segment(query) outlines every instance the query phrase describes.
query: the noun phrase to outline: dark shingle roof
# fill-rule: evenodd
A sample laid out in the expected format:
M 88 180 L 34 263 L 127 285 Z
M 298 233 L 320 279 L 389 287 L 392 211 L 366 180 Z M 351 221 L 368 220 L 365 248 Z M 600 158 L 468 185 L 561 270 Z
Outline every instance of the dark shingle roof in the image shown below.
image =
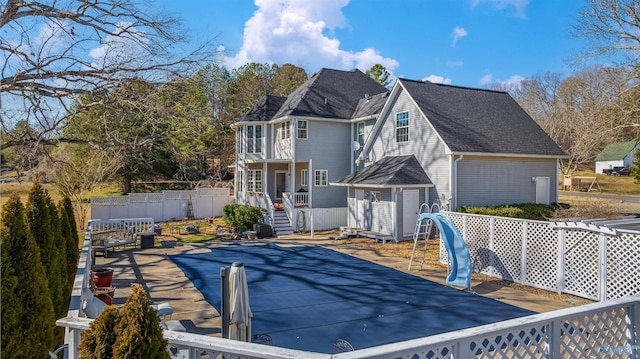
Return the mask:
M 273 117 L 285 102 L 287 98 L 283 97 L 267 95 L 265 96 L 255 105 L 241 117 L 238 121 L 242 122 L 249 121 L 270 121 Z
M 606 146 L 600 154 L 596 157 L 595 161 L 605 161 L 620 160 L 627 156 L 640 142 L 634 141 L 630 141 L 626 142 L 622 142 L 610 144 Z
M 285 116 L 304 116 L 326 118 L 351 119 L 361 98 L 362 100 L 367 95 L 374 95 L 388 91 L 385 87 L 379 84 L 359 70 L 345 71 L 323 68 L 292 93 L 273 118 L 279 118 Z
M 412 80 L 398 79 L 414 100 L 446 144 L 453 152 L 467 152 L 556 156 L 566 156 L 564 152 L 515 101 L 507 92 L 468 88 Z
M 369 166 L 348 175 L 342 179 L 336 182 L 336 184 L 349 184 L 372 185 L 384 186 L 395 185 L 399 186 L 404 185 L 416 185 L 433 184 L 414 155 L 406 155 L 404 156 L 389 156 L 383 158 Z
M 389 95 L 389 92 L 385 92 L 360 99 L 352 117 L 353 118 L 360 118 L 379 114 L 383 107 Z

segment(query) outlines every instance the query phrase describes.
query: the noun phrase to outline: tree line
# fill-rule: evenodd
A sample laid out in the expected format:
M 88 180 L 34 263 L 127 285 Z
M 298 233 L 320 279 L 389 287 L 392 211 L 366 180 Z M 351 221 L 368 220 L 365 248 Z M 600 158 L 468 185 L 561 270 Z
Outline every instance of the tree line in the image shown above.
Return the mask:
M 22 203 L 18 194 L 14 193 L 3 206 L 0 227 L 0 244 L 2 273 L 1 290 L 1 336 L 1 358 L 45 358 L 48 352 L 64 341 L 64 328 L 56 327 L 55 321 L 66 316 L 77 267 L 79 252 L 79 238 L 71 200 L 67 196 L 56 205 L 49 194 L 40 184 L 37 177 L 28 195 L 26 204 Z

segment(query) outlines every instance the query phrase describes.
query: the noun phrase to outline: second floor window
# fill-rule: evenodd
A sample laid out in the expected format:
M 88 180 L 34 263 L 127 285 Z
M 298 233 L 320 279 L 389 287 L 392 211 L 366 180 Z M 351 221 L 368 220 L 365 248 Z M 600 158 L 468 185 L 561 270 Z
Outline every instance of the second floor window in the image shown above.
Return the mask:
M 315 170 L 315 186 L 328 186 L 328 170 Z
M 247 128 L 247 153 L 262 153 L 262 125 L 248 125 Z
M 286 122 L 281 123 L 281 138 L 284 139 L 289 139 L 290 137 L 290 122 L 288 121 Z
M 302 169 L 301 172 L 301 186 L 305 187 L 308 186 L 308 170 L 306 169 Z
M 361 146 L 364 145 L 365 135 L 365 123 L 363 122 L 361 122 L 357 124 L 357 141 Z
M 303 120 L 298 120 L 297 123 L 297 138 L 300 139 L 306 139 L 308 138 L 308 134 L 307 121 Z
M 409 139 L 409 112 L 401 112 L 396 114 L 396 142 L 407 142 Z

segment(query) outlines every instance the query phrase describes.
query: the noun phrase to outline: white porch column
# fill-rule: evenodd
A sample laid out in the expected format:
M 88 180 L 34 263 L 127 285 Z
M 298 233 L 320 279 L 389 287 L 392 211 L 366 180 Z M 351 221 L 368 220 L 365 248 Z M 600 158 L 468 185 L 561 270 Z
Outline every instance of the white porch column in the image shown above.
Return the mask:
M 309 187 L 308 196 L 308 204 L 309 208 L 313 208 L 313 194 L 312 185 L 313 171 L 312 173 L 313 167 L 312 160 L 311 158 L 309 159 L 307 175 L 308 173 L 308 189 Z

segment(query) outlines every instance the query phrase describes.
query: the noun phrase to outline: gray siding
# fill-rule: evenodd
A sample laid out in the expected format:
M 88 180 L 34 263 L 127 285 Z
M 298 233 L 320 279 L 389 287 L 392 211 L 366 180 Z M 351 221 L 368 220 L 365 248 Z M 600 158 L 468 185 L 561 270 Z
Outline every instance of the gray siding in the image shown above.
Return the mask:
M 446 148 L 410 98 L 402 89 L 396 97 L 392 99 L 387 111 L 381 114 L 380 121 L 384 121 L 368 159 L 373 162 L 386 156 L 408 155 L 414 154 L 435 186 L 431 191 L 429 197 L 431 201 L 438 198 L 443 194 L 448 197 L 450 196 L 449 185 L 449 168 L 450 156 L 446 154 Z M 395 113 L 409 111 L 409 141 L 402 143 L 396 142 L 395 127 Z
M 296 162 L 308 162 L 311 157 L 313 159 L 311 173 L 313 178 L 316 170 L 322 169 L 328 171 L 328 182 L 338 181 L 350 173 L 350 158 L 351 138 L 350 125 L 347 121 L 343 123 L 312 120 L 308 120 L 308 140 L 296 139 L 295 158 Z M 313 208 L 342 207 L 347 207 L 347 192 L 345 187 L 339 186 L 316 187 L 313 180 L 311 184 Z M 292 137 L 296 137 L 298 133 L 292 133 Z
M 556 172 L 556 159 L 494 158 L 488 157 L 470 157 L 466 156 L 458 163 L 457 206 L 475 206 L 498 205 L 514 203 L 520 203 L 535 202 L 535 183 L 531 177 L 550 177 L 550 202 L 557 201 L 558 190 Z

